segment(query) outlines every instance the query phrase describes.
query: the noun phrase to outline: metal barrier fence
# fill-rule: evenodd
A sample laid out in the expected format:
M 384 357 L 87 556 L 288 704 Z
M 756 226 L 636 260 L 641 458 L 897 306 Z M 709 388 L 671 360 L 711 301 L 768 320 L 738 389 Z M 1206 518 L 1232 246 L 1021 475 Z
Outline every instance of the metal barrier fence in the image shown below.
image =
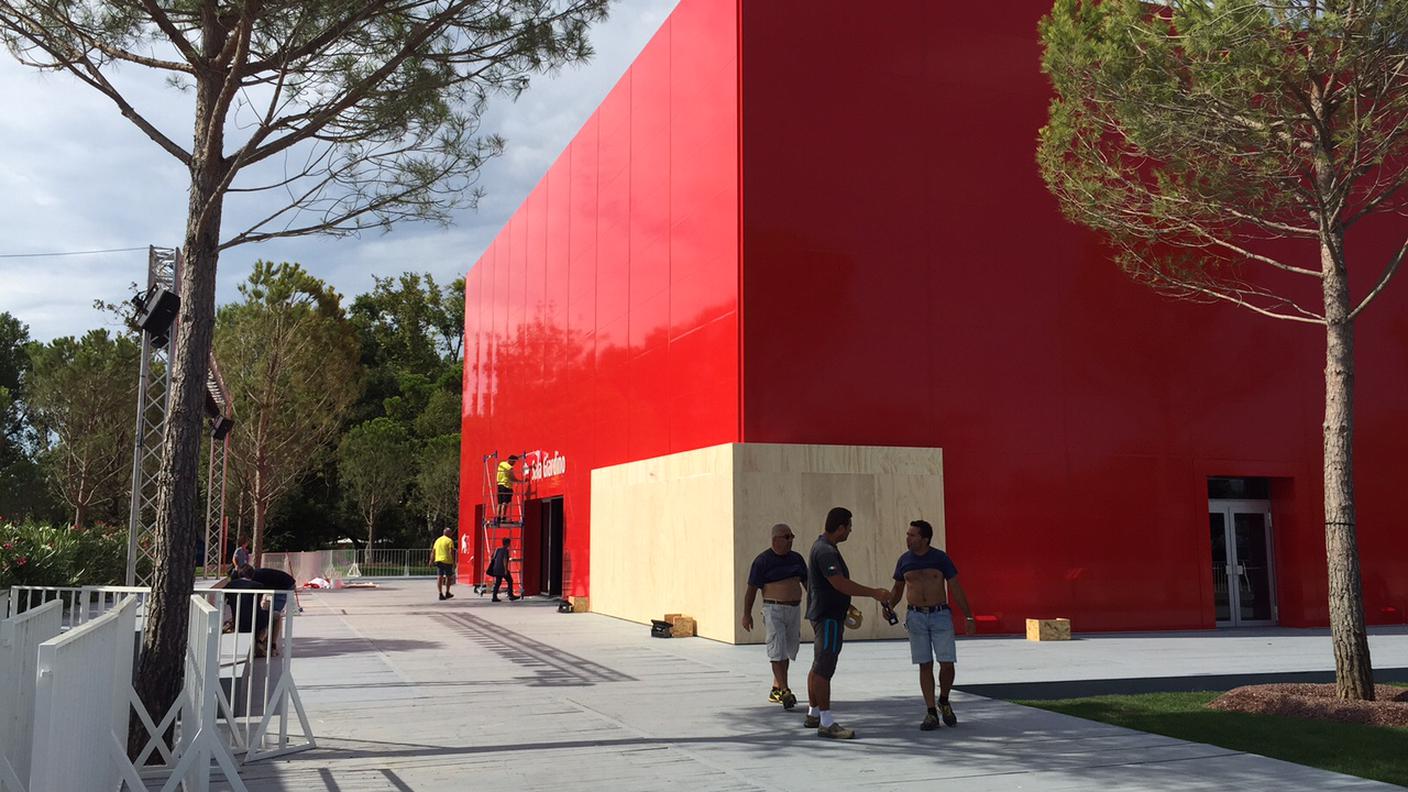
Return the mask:
M 215 658 L 213 684 L 217 689 L 217 713 L 222 724 L 219 731 L 231 751 L 247 763 L 316 747 L 316 742 L 294 678 L 295 625 L 299 608 L 293 591 L 208 586 L 195 589 L 192 595 L 220 614 L 218 635 L 213 644 Z M 61 610 L 61 627 L 71 630 L 90 623 L 131 597 L 135 632 L 145 614 L 151 592 L 143 587 L 15 587 L 9 591 L 11 604 L 18 614 L 44 606 Z M 143 768 L 154 752 L 169 767 L 180 752 L 153 736 L 166 734 L 178 716 L 177 706 L 158 723 L 149 718 L 133 696 L 133 706 L 151 738 L 135 765 Z M 293 716 L 298 717 L 297 729 L 291 730 Z
M 318 577 L 331 581 L 365 578 L 403 578 L 434 577 L 436 572 L 430 547 L 405 549 L 343 549 L 263 554 L 263 566 L 283 570 L 291 575 L 301 584 Z
M 40 645 L 61 634 L 62 604 L 55 602 L 37 607 L 0 622 L 0 791 L 25 792 L 26 787 L 20 779 L 28 779 L 33 741 L 36 684 Z

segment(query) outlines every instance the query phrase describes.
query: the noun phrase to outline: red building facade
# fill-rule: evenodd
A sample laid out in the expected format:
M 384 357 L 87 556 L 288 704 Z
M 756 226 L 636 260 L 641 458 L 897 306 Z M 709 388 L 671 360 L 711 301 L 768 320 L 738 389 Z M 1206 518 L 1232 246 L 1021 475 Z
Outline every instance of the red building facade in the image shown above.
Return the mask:
M 1240 621 L 1310 627 L 1327 621 L 1320 462 L 1323 335 L 1317 328 L 1270 321 L 1237 309 L 1168 300 L 1123 276 L 1091 234 L 1064 221 L 1037 174 L 1033 152 L 1048 100 L 1035 24 L 1050 2 L 948 4 L 895 0 L 882 15 L 839 0 L 684 0 L 468 274 L 461 533 L 475 536 L 484 453 L 529 451 L 531 461 L 553 460 L 532 485 L 522 550 L 528 591 L 554 589 L 558 572 L 546 555 L 560 551 L 563 593 L 590 594 L 590 469 L 723 443 L 781 443 L 942 447 L 948 547 L 979 610 L 1014 632 L 1027 616 L 1066 615 L 1086 630 L 1204 628 L 1227 620 L 1229 590 L 1260 601 Z M 1408 539 L 1401 482 L 1408 474 L 1408 289 L 1394 287 L 1359 320 L 1356 466 L 1367 617 L 1370 623 L 1403 623 L 1408 606 Z M 1217 546 L 1219 486 L 1241 489 L 1265 541 Z M 1371 228 L 1350 255 L 1388 251 L 1391 230 Z M 1243 513 L 1222 514 L 1224 534 L 1241 535 Z M 554 513 L 564 526 L 560 542 L 542 527 Z M 470 573 L 480 554 L 461 554 Z

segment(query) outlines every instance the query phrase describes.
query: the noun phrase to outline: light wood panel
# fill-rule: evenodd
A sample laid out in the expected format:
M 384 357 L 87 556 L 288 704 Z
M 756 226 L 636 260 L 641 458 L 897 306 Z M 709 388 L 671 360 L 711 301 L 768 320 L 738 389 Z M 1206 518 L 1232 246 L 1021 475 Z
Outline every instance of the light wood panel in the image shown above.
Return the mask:
M 904 536 L 909 520 L 923 518 L 935 525 L 935 545 L 944 546 L 942 454 L 939 449 L 731 443 L 592 471 L 591 602 L 593 611 L 645 623 L 672 611 L 695 617 L 699 636 L 740 644 L 763 641 L 760 613 L 755 612 L 755 630 L 743 631 L 739 622 L 748 569 L 754 557 L 768 546 L 773 523 L 788 523 L 798 537 L 794 548 L 805 557 L 834 505 L 852 510 L 855 530 L 841 548 L 854 580 L 871 587 L 889 587 L 895 562 L 905 549 Z M 886 625 L 874 600 L 857 600 L 866 622 L 850 638 L 903 638 L 903 627 Z M 810 640 L 810 628 L 804 625 L 804 640 Z

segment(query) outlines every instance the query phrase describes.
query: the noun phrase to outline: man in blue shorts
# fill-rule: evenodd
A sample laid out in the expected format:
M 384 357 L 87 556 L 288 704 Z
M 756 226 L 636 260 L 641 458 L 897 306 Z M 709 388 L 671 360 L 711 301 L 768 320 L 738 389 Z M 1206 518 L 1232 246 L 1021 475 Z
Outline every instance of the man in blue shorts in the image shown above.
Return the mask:
M 817 728 L 819 736 L 834 739 L 852 739 L 856 733 L 834 721 L 831 709 L 831 682 L 843 644 L 845 621 L 852 596 L 872 597 L 883 604 L 890 602 L 890 592 L 880 588 L 868 588 L 849 579 L 849 571 L 837 546 L 848 539 L 852 531 L 852 513 L 843 507 L 834 507 L 827 515 L 823 534 L 818 537 L 811 548 L 808 566 L 808 618 L 814 630 L 814 661 L 808 677 L 809 708 L 803 727 Z
M 948 600 L 952 599 L 965 615 L 965 634 L 975 633 L 975 620 L 965 592 L 956 578 L 958 572 L 949 556 L 942 550 L 930 546 L 934 529 L 926 520 L 911 521 L 906 536 L 907 551 L 899 558 L 893 577 L 895 582 L 889 599 L 897 604 L 908 586 L 906 628 L 909 634 L 912 662 L 919 666 L 920 685 L 927 711 L 920 730 L 938 729 L 940 716 L 945 726 L 955 727 L 958 721 L 949 702 L 949 696 L 955 677 L 956 652 L 954 626 Z M 933 665 L 936 658 L 940 666 L 938 702 L 936 707 Z
M 751 631 L 754 625 L 752 613 L 757 593 L 762 592 L 767 653 L 773 673 L 773 684 L 768 700 L 790 710 L 796 705 L 796 697 L 789 688 L 788 673 L 790 662 L 796 659 L 800 643 L 801 611 L 800 606 L 807 573 L 806 563 L 800 554 L 792 550 L 795 535 L 788 525 L 780 523 L 772 527 L 771 546 L 756 557 L 751 566 L 744 598 L 744 611 L 741 623 L 745 630 Z

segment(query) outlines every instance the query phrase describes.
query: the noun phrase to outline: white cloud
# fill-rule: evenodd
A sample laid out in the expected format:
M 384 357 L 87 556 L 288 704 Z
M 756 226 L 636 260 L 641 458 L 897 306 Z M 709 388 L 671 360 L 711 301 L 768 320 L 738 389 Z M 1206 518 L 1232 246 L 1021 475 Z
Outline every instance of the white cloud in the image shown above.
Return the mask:
M 182 167 L 118 114 L 107 99 L 65 75 L 35 72 L 0 54 L 0 91 L 7 108 L 0 116 L 0 254 L 103 249 L 178 244 L 185 219 L 187 185 Z M 369 288 L 373 275 L 393 275 L 406 270 L 428 271 L 447 284 L 477 258 L 675 6 L 677 0 L 617 0 L 610 19 L 594 31 L 592 39 L 597 55 L 590 64 L 538 79 L 515 104 L 499 98 L 484 116 L 483 131 L 500 133 L 509 140 L 507 153 L 484 168 L 479 184 L 489 192 L 478 212 L 460 211 L 450 228 L 405 223 L 386 235 L 368 235 L 358 239 L 304 238 L 237 247 L 222 255 L 217 298 L 233 300 L 234 288 L 256 258 L 298 261 L 349 297 Z M 91 307 L 93 300 L 119 301 L 128 295 L 128 284 L 145 278 L 144 251 L 43 259 L 0 258 L 0 307 L 29 325 L 33 337 L 46 340 L 110 323 Z M 139 82 L 141 69 L 128 69 L 118 79 L 136 106 L 164 129 L 189 132 L 189 96 L 154 82 Z M 226 219 L 226 234 L 254 214 L 238 209 Z

